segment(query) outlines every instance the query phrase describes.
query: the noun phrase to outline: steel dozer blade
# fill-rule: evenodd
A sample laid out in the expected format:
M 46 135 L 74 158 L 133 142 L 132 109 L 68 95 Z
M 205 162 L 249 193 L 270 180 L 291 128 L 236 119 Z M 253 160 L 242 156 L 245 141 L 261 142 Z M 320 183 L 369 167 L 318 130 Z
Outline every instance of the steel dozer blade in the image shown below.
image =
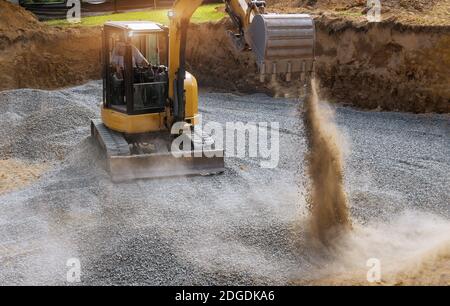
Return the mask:
M 306 14 L 261 14 L 254 17 L 249 28 L 247 35 L 252 49 L 256 56 L 257 61 L 262 77 L 266 74 L 286 74 L 288 81 L 293 73 L 311 73 L 314 69 L 315 29 L 314 22 L 311 16 Z
M 224 154 L 223 149 L 191 151 L 191 156 L 187 157 L 176 157 L 170 152 L 171 142 L 170 135 L 165 135 L 169 133 L 152 133 L 148 135 L 140 135 L 135 138 L 130 138 L 109 129 L 99 120 L 91 120 L 91 134 L 93 138 L 103 150 L 106 156 L 107 169 L 113 181 L 117 182 L 138 179 L 198 175 L 204 175 L 217 174 L 224 171 Z

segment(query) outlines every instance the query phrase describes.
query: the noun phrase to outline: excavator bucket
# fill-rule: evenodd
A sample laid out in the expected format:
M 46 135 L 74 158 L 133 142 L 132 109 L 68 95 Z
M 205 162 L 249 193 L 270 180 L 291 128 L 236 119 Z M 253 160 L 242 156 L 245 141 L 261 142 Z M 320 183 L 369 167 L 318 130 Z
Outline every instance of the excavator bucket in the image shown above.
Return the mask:
M 257 63 L 259 67 L 262 77 L 267 74 L 277 75 L 278 74 L 286 74 L 286 79 L 289 81 L 292 73 L 309 73 L 313 71 L 315 39 L 315 33 L 314 22 L 311 16 L 306 14 L 262 14 L 254 16 L 247 34 L 251 47 L 256 56 Z
M 176 157 L 170 150 L 172 142 L 169 133 L 155 133 L 148 135 L 134 136 L 134 138 L 130 138 L 107 128 L 100 120 L 91 120 L 91 135 L 95 142 L 98 144 L 105 154 L 106 164 L 107 169 L 113 181 L 118 182 L 138 179 L 198 175 L 207 175 L 221 173 L 224 171 L 224 154 L 223 149 L 203 149 L 196 151 L 192 149 L 190 156 Z

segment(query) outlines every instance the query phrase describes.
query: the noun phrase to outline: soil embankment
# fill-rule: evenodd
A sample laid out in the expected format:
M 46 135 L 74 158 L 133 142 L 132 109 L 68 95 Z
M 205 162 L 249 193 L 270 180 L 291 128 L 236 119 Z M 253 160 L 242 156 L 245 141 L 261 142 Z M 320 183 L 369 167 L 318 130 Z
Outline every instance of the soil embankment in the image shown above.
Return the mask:
M 419 25 L 405 24 L 389 19 L 376 24 L 367 23 L 364 18 L 348 18 L 344 15 L 332 15 L 311 10 L 315 15 L 317 31 L 317 55 L 316 76 L 322 85 L 321 92 L 330 101 L 370 109 L 397 111 L 449 113 L 450 108 L 450 25 Z M 0 85 L 0 89 L 23 88 L 39 88 L 50 89 L 83 83 L 87 80 L 100 78 L 100 28 L 50 28 L 40 23 L 29 13 L 7 2 L 0 0 Z M 297 82 L 262 85 L 257 79 L 255 63 L 250 53 L 237 53 L 227 38 L 226 29 L 231 26 L 227 19 L 217 23 L 195 24 L 190 27 L 187 54 L 189 70 L 198 78 L 200 85 L 228 91 L 259 92 L 296 95 L 291 88 L 298 88 Z M 275 4 L 274 11 L 298 12 L 300 8 L 281 9 Z
M 324 17 L 317 19 L 317 58 L 316 73 L 321 82 L 323 90 L 331 100 L 370 109 L 395 110 L 421 113 L 426 112 L 437 112 L 448 113 L 450 109 L 450 37 L 450 27 L 406 26 L 391 22 L 385 22 L 378 24 L 359 24 L 349 21 L 335 20 Z
M 37 20 L 33 14 L 4 0 L 0 0 L 0 90 L 18 88 L 31 88 L 54 89 L 82 83 L 90 79 L 98 79 L 100 75 L 100 42 L 99 29 L 81 28 L 72 28 L 62 29 L 48 27 Z
M 320 81 L 322 94 L 331 101 L 369 109 L 416 112 L 435 112 L 446 113 L 450 112 L 450 38 L 450 27 L 418 26 L 405 26 L 392 22 L 385 22 L 378 24 L 359 23 L 321 16 L 316 19 L 317 34 L 316 57 L 316 76 Z M 188 54 L 191 71 L 198 77 L 201 85 L 246 92 L 258 90 L 289 92 L 299 85 L 294 82 L 290 84 L 279 82 L 275 88 L 270 84 L 263 87 L 255 77 L 255 64 L 250 54 L 237 54 L 229 42 L 225 32 L 226 22 L 215 24 L 192 25 L 190 35 L 192 39 Z

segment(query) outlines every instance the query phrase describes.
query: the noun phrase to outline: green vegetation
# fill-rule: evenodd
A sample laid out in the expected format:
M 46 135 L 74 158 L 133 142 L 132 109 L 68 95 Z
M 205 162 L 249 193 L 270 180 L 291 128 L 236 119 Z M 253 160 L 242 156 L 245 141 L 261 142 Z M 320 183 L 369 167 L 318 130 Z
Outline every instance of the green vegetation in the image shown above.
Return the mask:
M 97 16 L 83 17 L 80 23 L 75 24 L 71 24 L 64 19 L 62 20 L 55 20 L 47 21 L 46 24 L 53 26 L 98 26 L 103 24 L 108 21 L 117 21 L 140 20 L 151 21 L 164 24 L 168 24 L 168 16 L 167 18 L 168 9 L 159 9 L 155 10 L 150 10 L 135 12 L 120 13 Z M 191 20 L 192 22 L 197 23 L 212 21 L 216 21 L 222 19 L 225 15 L 222 9 L 216 9 L 224 7 L 223 5 L 213 4 L 207 4 L 209 5 L 204 5 L 198 8 Z

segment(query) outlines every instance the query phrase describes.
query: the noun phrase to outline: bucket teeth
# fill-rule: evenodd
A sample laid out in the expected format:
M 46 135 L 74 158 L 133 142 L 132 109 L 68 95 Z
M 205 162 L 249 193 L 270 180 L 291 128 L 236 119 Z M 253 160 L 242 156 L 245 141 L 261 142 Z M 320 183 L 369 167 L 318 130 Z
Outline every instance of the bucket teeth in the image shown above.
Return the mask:
M 277 71 L 277 65 L 276 63 L 272 63 L 272 74 L 271 78 L 272 82 L 275 82 L 276 81 Z
M 291 81 L 292 68 L 292 64 L 289 62 L 288 61 L 287 66 L 286 81 L 289 82 Z

